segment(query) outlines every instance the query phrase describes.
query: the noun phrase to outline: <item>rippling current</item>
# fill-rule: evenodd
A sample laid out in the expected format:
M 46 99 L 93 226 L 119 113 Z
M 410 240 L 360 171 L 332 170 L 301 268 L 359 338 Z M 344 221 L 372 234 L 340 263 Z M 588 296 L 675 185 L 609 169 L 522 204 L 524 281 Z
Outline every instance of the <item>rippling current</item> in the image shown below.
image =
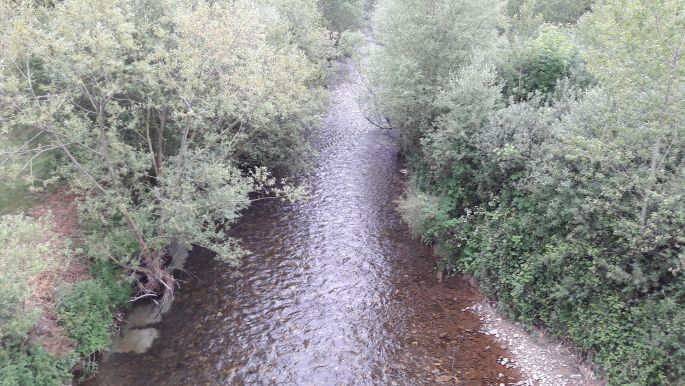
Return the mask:
M 151 325 L 159 335 L 146 353 L 112 353 L 102 362 L 99 376 L 90 383 L 96 385 L 424 385 L 441 384 L 483 385 L 515 382 L 520 376 L 496 362 L 507 353 L 486 335 L 481 334 L 478 318 L 464 309 L 479 298 L 462 279 L 451 278 L 439 283 L 434 267 L 436 260 L 430 249 L 412 237 L 396 211 L 395 202 L 404 187 L 394 135 L 367 124 L 358 105 L 358 77 L 352 63 L 340 63 L 336 78 L 331 84 L 331 106 L 323 122 L 319 159 L 309 179 L 310 200 L 294 205 L 276 202 L 259 203 L 250 209 L 232 231 L 252 253 L 236 269 L 212 260 L 208 252 L 192 252 L 186 267 L 189 273 L 169 312 Z

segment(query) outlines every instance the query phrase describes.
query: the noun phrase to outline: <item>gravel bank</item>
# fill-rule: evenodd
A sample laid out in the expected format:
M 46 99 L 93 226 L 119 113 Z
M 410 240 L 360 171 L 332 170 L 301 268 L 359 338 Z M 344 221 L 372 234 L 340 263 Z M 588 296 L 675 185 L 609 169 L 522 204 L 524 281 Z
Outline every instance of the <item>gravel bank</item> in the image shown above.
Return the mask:
M 512 358 L 500 358 L 500 363 L 504 368 L 516 368 L 524 375 L 525 380 L 514 385 L 555 386 L 601 386 L 606 385 L 606 381 L 595 374 L 591 367 L 584 363 L 571 348 L 563 344 L 552 342 L 549 336 L 539 329 L 529 332 L 519 323 L 514 323 L 503 317 L 489 304 L 485 302 L 480 302 L 464 310 L 477 314 L 481 320 L 483 328 L 480 332 L 493 338 L 512 354 Z

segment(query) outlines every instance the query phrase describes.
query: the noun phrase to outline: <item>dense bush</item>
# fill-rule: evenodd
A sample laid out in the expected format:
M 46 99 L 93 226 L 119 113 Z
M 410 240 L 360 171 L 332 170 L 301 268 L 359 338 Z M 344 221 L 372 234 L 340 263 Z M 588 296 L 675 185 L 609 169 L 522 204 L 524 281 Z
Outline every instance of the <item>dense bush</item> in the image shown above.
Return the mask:
M 22 215 L 6 215 L 0 217 L 0 245 L 4 246 L 0 259 L 0 347 L 20 343 L 26 339 L 29 332 L 35 322 L 39 312 L 30 302 L 31 290 L 31 279 L 49 267 L 43 256 L 49 253 L 59 253 L 52 250 L 51 242 L 55 239 L 43 222 L 34 220 Z
M 537 18 L 542 22 L 546 22 L 558 24 L 573 23 L 577 21 L 583 14 L 591 10 L 592 6 L 596 0 L 507 0 L 507 11 L 513 18 L 518 19 L 522 17 L 531 18 Z
M 324 17 L 328 28 L 332 33 L 336 35 L 336 42 L 344 31 L 354 31 L 362 28 L 362 22 L 364 6 L 362 0 L 318 0 L 319 6 L 322 11 Z
M 366 40 L 366 36 L 362 32 L 358 31 L 349 31 L 349 30 L 342 33 L 338 44 L 339 52 L 344 56 L 349 57 L 353 57 L 357 51 Z
M 499 71 L 505 85 L 505 95 L 513 97 L 517 100 L 524 100 L 534 93 L 545 94 L 552 94 L 561 80 L 571 78 L 572 83 L 577 86 L 586 86 L 588 82 L 582 63 L 579 51 L 571 38 L 558 27 L 553 25 L 542 25 L 538 31 L 535 38 L 531 39 L 513 38 L 507 54 L 502 58 Z
M 379 1 L 374 15 L 374 37 L 378 44 L 374 50 L 367 70 L 374 89 L 376 107 L 391 119 L 393 125 L 401 129 L 401 145 L 406 149 L 416 145 L 421 137 L 420 132 L 431 125 L 440 113 L 438 102 L 439 93 L 456 69 L 468 62 L 469 55 L 478 50 L 487 50 L 492 46 L 497 35 L 497 28 L 502 22 L 500 2 L 496 0 L 476 2 L 456 2 L 449 0 L 411 0 L 407 1 Z
M 32 344 L 26 347 L 20 346 L 0 348 L 0 386 L 56 386 L 69 384 L 71 377 L 70 371 L 74 361 L 72 357 L 61 358 L 57 358 L 48 353 L 39 346 Z
M 66 329 L 70 336 L 78 342 L 77 354 L 84 360 L 89 360 L 93 354 L 107 349 L 110 345 L 115 312 L 126 304 L 130 298 L 131 292 L 130 282 L 118 278 L 112 266 L 106 261 L 95 262 L 93 273 L 94 279 L 78 282 L 73 287 L 64 289 L 58 312 L 59 321 Z
M 484 291 L 498 301 L 502 310 L 529 325 L 544 325 L 557 336 L 569 338 L 607 373 L 610 384 L 633 385 L 679 384 L 685 377 L 685 232 L 685 55 L 681 48 L 685 25 L 685 3 L 673 0 L 601 0 L 571 28 L 545 24 L 575 22 L 591 2 L 565 2 L 557 9 L 537 0 L 508 5 L 513 16 L 503 36 L 497 36 L 492 7 L 474 6 L 470 14 L 460 14 L 462 3 L 445 2 L 453 19 L 447 25 L 430 15 L 416 2 L 380 1 L 376 18 L 377 35 L 381 44 L 373 59 L 381 65 L 369 71 L 381 103 L 376 106 L 403 135 L 412 137 L 404 146 L 411 167 L 412 185 L 399 207 L 410 226 L 445 257 L 442 267 L 476 275 Z M 481 36 L 476 46 L 439 44 L 441 36 L 451 36 L 453 24 L 461 26 L 460 36 Z M 401 24 L 395 24 L 400 6 L 405 14 Z M 421 33 L 432 30 L 433 40 Z M 430 47 L 433 41 L 446 52 Z

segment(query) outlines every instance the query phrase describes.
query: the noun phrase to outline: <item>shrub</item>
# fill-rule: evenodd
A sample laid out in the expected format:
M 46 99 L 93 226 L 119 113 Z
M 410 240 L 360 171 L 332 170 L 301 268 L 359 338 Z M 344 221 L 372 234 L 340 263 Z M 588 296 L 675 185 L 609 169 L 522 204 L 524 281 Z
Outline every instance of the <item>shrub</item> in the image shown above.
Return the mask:
M 361 0 L 318 0 L 319 6 L 327 22 L 327 26 L 330 31 L 336 34 L 340 37 L 345 30 L 356 30 L 361 27 L 363 10 L 363 5 Z
M 510 48 L 508 57 L 500 64 L 500 74 L 505 83 L 505 95 L 513 97 L 517 100 L 525 100 L 533 93 L 549 94 L 554 92 L 559 81 L 582 71 L 579 53 L 570 37 L 561 28 L 551 25 L 543 25 L 534 39 L 526 40 L 515 39 Z
M 77 353 L 86 360 L 93 354 L 107 349 L 111 343 L 111 337 L 114 320 L 114 313 L 129 300 L 131 293 L 131 284 L 117 278 L 111 265 L 105 261 L 95 262 L 93 270 L 94 279 L 77 283 L 71 288 L 63 290 L 62 297 L 58 311 L 59 320 L 66 328 L 71 337 L 78 341 Z
M 341 35 L 338 45 L 339 50 L 342 55 L 348 57 L 353 57 L 358 49 L 364 42 L 366 38 L 362 32 L 358 31 L 353 31 L 345 30 Z
M 26 338 L 38 315 L 38 310 L 31 308 L 28 302 L 31 294 L 30 279 L 47 268 L 47 264 L 42 255 L 53 253 L 50 244 L 52 237 L 46 226 L 40 221 L 36 221 L 23 215 L 6 215 L 0 217 L 0 243 L 3 247 L 3 251 L 0 255 L 0 344 L 16 343 Z
M 57 358 L 47 352 L 39 346 L 33 345 L 23 348 L 17 346 L 5 347 L 0 350 L 0 386 L 51 386 L 66 385 L 70 383 L 71 377 L 70 370 L 74 361 L 73 357 Z

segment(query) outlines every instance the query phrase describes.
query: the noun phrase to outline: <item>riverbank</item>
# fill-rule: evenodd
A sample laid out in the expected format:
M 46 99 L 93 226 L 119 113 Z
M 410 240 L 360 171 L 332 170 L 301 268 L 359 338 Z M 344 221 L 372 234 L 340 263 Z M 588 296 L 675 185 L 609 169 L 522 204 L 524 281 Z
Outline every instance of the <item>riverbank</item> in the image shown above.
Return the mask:
M 665 40 L 659 46 L 652 43 L 666 36 L 683 36 L 685 1 L 618 1 L 510 1 L 502 8 L 497 1 L 467 2 L 380 0 L 373 17 L 373 37 L 378 47 L 371 52 L 366 70 L 376 123 L 397 129 L 408 170 L 408 188 L 399 205 L 403 217 L 415 234 L 440 251 L 442 270 L 472 275 L 501 312 L 529 328 L 540 325 L 552 336 L 577 348 L 612 385 L 681 385 L 685 379 L 685 208 L 683 120 L 685 108 L 682 84 L 685 65 L 681 39 Z
M 522 373 L 524 380 L 518 384 L 529 386 L 602 386 L 607 384 L 606 380 L 596 374 L 590 365 L 581 359 L 579 352 L 571 346 L 554 340 L 542 330 L 538 328 L 527 330 L 519 323 L 513 322 L 503 316 L 487 301 L 481 301 L 465 309 L 478 315 L 483 325 L 481 333 L 494 337 L 496 341 L 511 352 L 511 356 L 501 358 L 499 362 L 504 367 L 517 369 Z
M 439 282 L 435 275 L 436 258 L 429 247 L 412 237 L 396 210 L 396 201 L 404 187 L 396 141 L 392 133 L 374 127 L 365 120 L 358 101 L 360 84 L 356 69 L 345 60 L 330 85 L 332 100 L 317 147 L 319 156 L 307 180 L 309 199 L 301 203 L 259 202 L 247 210 L 230 232 L 250 252 L 236 268 L 214 261 L 206 250 L 194 250 L 188 260 L 187 274 L 170 310 L 156 321 L 143 327 L 156 329 L 158 336 L 144 353 L 113 353 L 103 362 L 93 385 L 264 384 L 370 384 L 407 385 L 516 383 L 522 380 L 516 369 L 506 369 L 497 362 L 499 357 L 511 355 L 491 337 L 477 333 L 482 328 L 477 316 L 462 310 L 480 298 L 462 282 L 452 278 Z
M 312 197 L 309 202 L 297 204 L 267 203 L 254 206 L 232 232 L 252 253 L 237 269 L 215 262 L 207 251 L 196 250 L 177 300 L 159 310 L 150 304 L 132 312 L 145 308 L 153 318 L 129 316 L 124 330 L 133 331 L 134 348 L 121 340 L 102 361 L 102 373 L 91 383 L 96 385 L 143 384 L 282 382 L 315 380 L 325 384 L 343 378 L 369 384 L 519 384 L 541 373 L 535 384 L 559 380 L 551 367 L 541 372 L 524 365 L 530 357 L 546 361 L 534 346 L 513 346 L 505 333 L 489 334 L 492 329 L 504 330 L 496 314 L 472 313 L 473 306 L 486 300 L 459 278 L 436 277 L 436 258 L 431 249 L 412 237 L 397 213 L 394 200 L 401 194 L 405 183 L 393 134 L 372 127 L 364 122 L 356 97 L 359 88 L 353 66 L 343 62 L 334 91 L 336 99 L 326 120 L 328 131 L 320 147 L 321 159 L 310 181 Z M 518 342 L 531 342 L 529 336 L 520 335 Z M 568 384 L 592 385 L 583 379 Z M 572 363 L 571 358 L 562 355 L 562 363 Z M 92 309 L 82 313 L 102 314 Z M 286 374 L 274 373 L 286 367 Z
M 108 349 L 111 342 L 110 335 L 120 316 L 117 311 L 126 304 L 131 292 L 131 285 L 120 277 L 120 273 L 106 262 L 93 262 L 80 248 L 83 236 L 77 208 L 77 197 L 64 186 L 54 192 L 40 197 L 39 203 L 28 210 L 30 217 L 18 214 L 3 216 L 0 232 L 7 255 L 3 259 L 5 275 L 12 275 L 12 283 L 2 283 L 2 295 L 12 303 L 4 303 L 6 308 L 20 303 L 17 314 L 3 317 L 3 344 L 0 348 L 0 379 L 6 385 L 61 385 L 83 380 L 93 375 L 97 368 L 96 360 L 99 353 Z M 20 271 L 13 274 L 13 260 L 16 256 L 21 259 Z M 18 248 L 13 248 L 8 243 L 17 242 Z M 14 236 L 16 240 L 5 239 Z
M 30 284 L 32 291 L 31 298 L 34 307 L 40 309 L 41 314 L 37 323 L 31 332 L 31 339 L 44 348 L 49 353 L 59 357 L 63 357 L 74 352 L 78 344 L 59 323 L 58 310 L 60 300 L 58 290 L 92 278 L 90 271 L 90 261 L 81 254 L 73 254 L 64 248 L 70 248 L 81 238 L 76 203 L 76 196 L 69 192 L 65 187 L 44 199 L 41 203 L 30 210 L 30 216 L 40 221 L 48 222 L 47 227 L 56 236 L 49 247 L 56 252 L 40 256 L 50 268 L 35 277 Z

